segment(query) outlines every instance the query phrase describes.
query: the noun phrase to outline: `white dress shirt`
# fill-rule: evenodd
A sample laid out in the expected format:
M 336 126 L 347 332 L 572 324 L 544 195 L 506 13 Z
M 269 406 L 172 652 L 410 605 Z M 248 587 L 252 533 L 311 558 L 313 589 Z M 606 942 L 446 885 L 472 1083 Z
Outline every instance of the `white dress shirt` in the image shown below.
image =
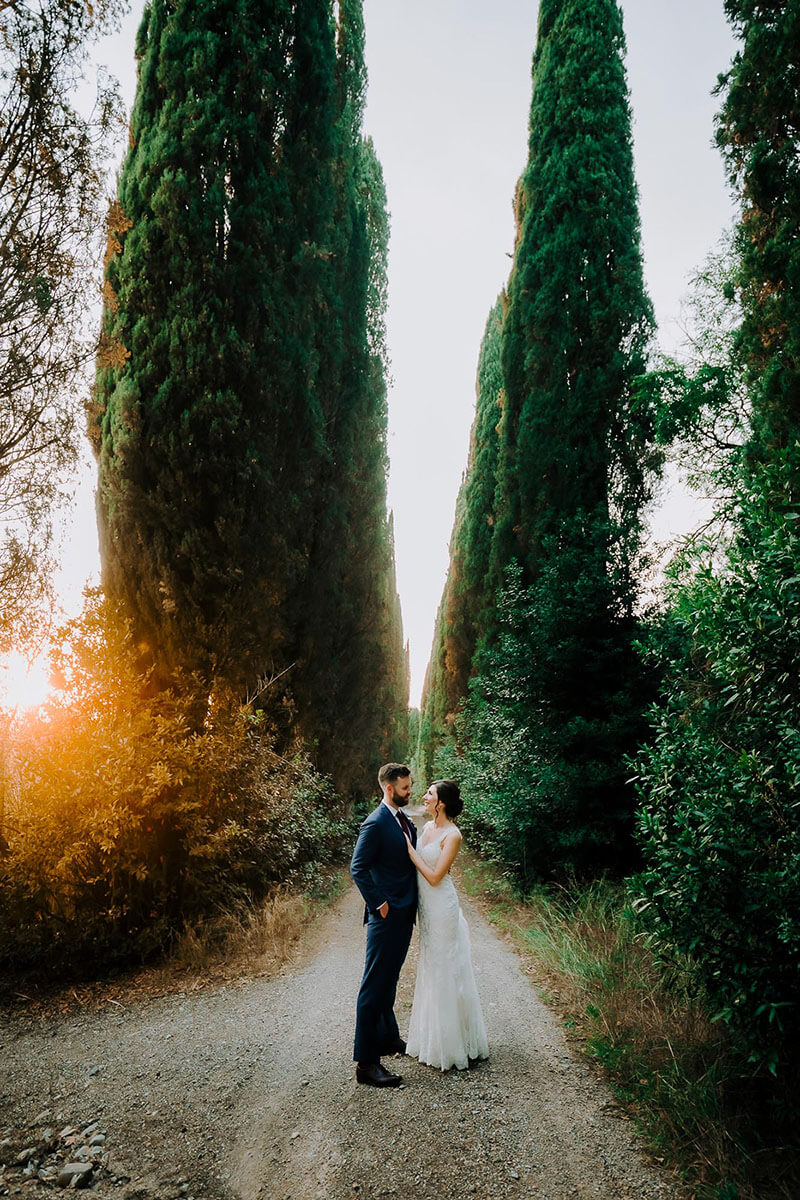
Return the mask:
M 402 823 L 399 816 L 399 810 L 388 803 L 387 799 L 382 798 L 381 802 L 390 812 L 396 820 L 400 828 L 404 832 Z

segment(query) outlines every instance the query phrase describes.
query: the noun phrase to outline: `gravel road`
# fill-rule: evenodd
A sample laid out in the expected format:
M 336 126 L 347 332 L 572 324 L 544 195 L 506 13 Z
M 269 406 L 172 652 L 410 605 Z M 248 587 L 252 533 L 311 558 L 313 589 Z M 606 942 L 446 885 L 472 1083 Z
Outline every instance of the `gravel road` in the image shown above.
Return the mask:
M 457 1200 L 536 1196 L 546 1200 L 678 1200 L 686 1195 L 674 1178 L 649 1161 L 605 1085 L 567 1046 L 558 1021 L 540 1001 L 520 961 L 463 895 L 492 1058 L 471 1071 L 443 1073 L 406 1059 L 387 1060 L 406 1080 L 398 1090 L 357 1086 L 351 1059 L 354 1006 L 363 960 L 362 905 L 353 887 L 308 930 L 294 959 L 274 978 L 249 978 L 153 998 L 115 993 L 119 1000 L 59 1016 L 16 1013 L 0 1030 L 0 1163 L 0 1193 L 35 1197 L 53 1189 L 58 1162 L 75 1158 L 98 1164 L 89 1178 L 93 1195 L 128 1200 L 341 1200 L 345 1197 Z M 408 1025 L 416 959 L 416 937 L 401 980 L 397 1010 L 402 1032 Z

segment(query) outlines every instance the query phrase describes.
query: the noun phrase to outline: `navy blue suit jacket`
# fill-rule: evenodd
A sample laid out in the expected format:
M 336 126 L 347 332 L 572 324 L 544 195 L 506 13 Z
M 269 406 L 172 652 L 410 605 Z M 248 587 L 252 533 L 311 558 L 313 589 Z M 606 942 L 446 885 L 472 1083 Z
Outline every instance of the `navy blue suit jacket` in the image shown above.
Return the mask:
M 384 803 L 380 803 L 362 824 L 350 864 L 351 875 L 365 900 L 365 923 L 370 912 L 375 913 L 384 901 L 388 901 L 390 908 L 417 907 L 417 871 L 409 856 L 405 837 L 397 819 Z M 416 846 L 416 830 L 410 820 L 412 843 Z

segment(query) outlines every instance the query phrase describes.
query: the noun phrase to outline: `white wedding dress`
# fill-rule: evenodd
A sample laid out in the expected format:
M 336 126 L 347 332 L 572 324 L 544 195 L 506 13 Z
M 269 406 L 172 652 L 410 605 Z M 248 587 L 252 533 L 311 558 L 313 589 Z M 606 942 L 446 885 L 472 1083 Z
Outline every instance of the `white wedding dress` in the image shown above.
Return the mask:
M 451 876 L 447 875 L 434 887 L 418 872 L 418 905 L 419 959 L 406 1052 L 423 1063 L 445 1070 L 451 1067 L 468 1068 L 469 1061 L 488 1057 L 488 1046 L 484 1021 L 472 967 L 469 933 Z M 426 863 L 433 869 L 439 857 L 446 829 L 418 850 Z M 421 840 L 432 832 L 430 823 L 425 826 Z

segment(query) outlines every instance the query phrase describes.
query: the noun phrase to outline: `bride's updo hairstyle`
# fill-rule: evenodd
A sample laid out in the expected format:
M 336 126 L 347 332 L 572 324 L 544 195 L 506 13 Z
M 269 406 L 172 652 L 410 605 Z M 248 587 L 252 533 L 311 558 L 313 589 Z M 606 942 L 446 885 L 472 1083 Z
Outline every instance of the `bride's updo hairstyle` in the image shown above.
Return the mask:
M 463 808 L 463 803 L 461 799 L 459 786 L 452 780 L 443 779 L 434 781 L 432 785 L 437 788 L 437 798 L 444 806 L 445 813 L 449 820 L 453 820 L 460 814 Z

